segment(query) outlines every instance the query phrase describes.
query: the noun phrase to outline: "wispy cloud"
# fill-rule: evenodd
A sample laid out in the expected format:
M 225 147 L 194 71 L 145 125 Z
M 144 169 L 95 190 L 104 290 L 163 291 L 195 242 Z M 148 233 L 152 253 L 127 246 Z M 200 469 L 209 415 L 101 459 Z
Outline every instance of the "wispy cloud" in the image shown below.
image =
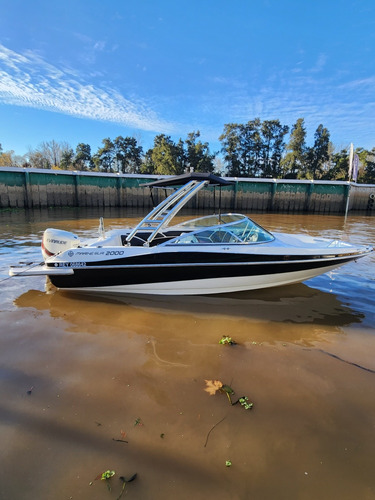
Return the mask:
M 256 80 L 245 82 L 234 82 L 224 78 L 215 77 L 216 90 L 202 96 L 201 109 L 206 113 L 216 117 L 218 128 L 210 133 L 217 138 L 222 131 L 224 123 L 244 123 L 259 116 L 262 120 L 273 119 L 280 119 L 281 123 L 292 126 L 298 118 L 304 118 L 308 134 L 308 140 L 312 139 L 315 130 L 321 123 L 331 132 L 331 139 L 335 145 L 339 145 L 353 142 L 366 148 L 374 147 L 374 124 L 375 100 L 374 96 L 375 80 L 373 76 L 362 79 L 345 79 L 333 74 L 322 73 L 309 69 L 296 74 L 284 70 L 270 74 L 262 81 Z M 318 69 L 324 66 L 327 59 L 323 56 L 318 58 L 314 68 Z M 223 84 L 227 85 L 223 91 Z M 200 128 L 207 130 L 206 126 Z
M 327 56 L 324 54 L 320 54 L 315 64 L 311 69 L 310 71 L 313 73 L 317 73 L 321 72 L 324 68 L 326 64 L 327 60 Z
M 42 109 L 88 119 L 117 123 L 144 131 L 154 131 L 172 134 L 175 128 L 174 124 L 161 120 L 157 115 L 142 99 L 128 99 L 115 89 L 93 85 L 87 82 L 74 71 L 58 68 L 46 61 L 36 53 L 31 52 L 17 53 L 0 44 L 0 103 Z
M 357 90 L 362 92 L 365 91 L 371 93 L 372 96 L 374 96 L 375 82 L 375 76 L 371 76 L 366 78 L 353 80 L 343 84 L 339 86 L 340 89 Z

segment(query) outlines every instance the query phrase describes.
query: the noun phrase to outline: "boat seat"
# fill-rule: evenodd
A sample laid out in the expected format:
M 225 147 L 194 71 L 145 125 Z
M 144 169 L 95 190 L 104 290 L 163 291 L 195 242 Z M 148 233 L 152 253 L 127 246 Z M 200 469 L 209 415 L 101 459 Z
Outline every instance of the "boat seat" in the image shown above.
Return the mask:
M 198 240 L 199 243 L 209 243 L 211 244 L 212 242 L 210 238 L 202 236 L 196 235 L 195 235 L 197 240 Z
M 178 230 L 177 231 L 167 231 L 163 233 L 159 233 L 154 240 L 151 240 L 150 247 L 155 246 L 166 241 L 168 241 L 176 237 L 181 235 L 182 231 Z M 150 232 L 141 232 L 143 233 L 138 232 L 138 234 L 133 237 L 130 242 L 130 246 L 144 246 L 145 243 L 150 235 Z M 121 235 L 122 246 L 127 246 L 128 242 L 126 241 L 127 235 Z

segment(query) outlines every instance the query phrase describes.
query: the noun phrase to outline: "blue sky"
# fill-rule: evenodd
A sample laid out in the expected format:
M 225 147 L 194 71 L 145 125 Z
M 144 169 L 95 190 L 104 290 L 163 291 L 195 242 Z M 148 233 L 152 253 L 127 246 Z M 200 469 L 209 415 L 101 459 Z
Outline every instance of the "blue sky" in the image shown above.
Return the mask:
M 52 1 L 0 0 L 0 142 L 5 151 L 12 150 L 21 155 L 45 141 L 68 142 L 74 149 L 79 142 L 89 143 L 94 154 L 105 137 L 135 136 L 145 150 L 152 146 L 155 135 L 162 133 L 170 135 L 175 141 L 193 131 L 201 131 L 201 140 L 208 142 L 212 152 L 220 149 L 219 137 L 226 123 L 244 123 L 257 117 L 262 120 L 279 119 L 283 125 L 292 126 L 298 118 L 304 118 L 307 131 L 307 143 L 312 146 L 314 133 L 319 123 L 328 128 L 337 150 L 353 142 L 355 147 L 375 148 L 375 2 L 371 0 L 147 0 L 76 0 Z

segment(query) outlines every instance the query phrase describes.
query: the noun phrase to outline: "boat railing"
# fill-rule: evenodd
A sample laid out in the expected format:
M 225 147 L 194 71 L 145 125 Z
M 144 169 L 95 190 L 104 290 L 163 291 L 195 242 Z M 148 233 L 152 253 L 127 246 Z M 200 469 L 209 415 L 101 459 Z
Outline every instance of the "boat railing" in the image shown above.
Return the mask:
M 187 202 L 201 189 L 209 183 L 206 181 L 201 181 L 193 180 L 188 183 L 173 193 L 164 200 L 147 215 L 131 232 L 126 238 L 126 242 L 131 245 L 131 240 L 140 232 L 149 231 L 150 233 L 148 237 L 145 241 L 144 246 L 149 246 L 152 241 L 161 230 L 168 225 L 170 221 Z

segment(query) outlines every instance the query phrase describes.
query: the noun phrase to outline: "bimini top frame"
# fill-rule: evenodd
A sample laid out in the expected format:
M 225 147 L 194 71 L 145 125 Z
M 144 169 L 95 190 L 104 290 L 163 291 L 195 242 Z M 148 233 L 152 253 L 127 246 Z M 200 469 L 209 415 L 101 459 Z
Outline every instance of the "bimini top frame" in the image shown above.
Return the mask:
M 230 185 L 234 183 L 213 175 L 205 173 L 192 173 L 179 176 L 166 178 L 150 183 L 144 184 L 143 187 L 150 187 L 150 189 L 157 187 L 161 188 L 177 186 L 183 186 L 169 196 L 156 207 L 136 226 L 126 238 L 126 242 L 130 245 L 132 240 L 137 234 L 146 232 L 150 233 L 145 241 L 144 246 L 148 246 L 155 238 L 169 223 L 172 218 L 180 211 L 183 206 L 205 186 L 210 184 L 215 186 Z
M 137 234 L 151 231 L 143 246 L 148 246 L 161 231 L 164 228 L 168 225 L 170 221 L 193 196 L 206 185 L 208 184 L 207 181 L 190 181 L 190 182 L 171 194 L 155 208 L 133 229 L 126 239 L 126 243 L 131 243 L 131 241 Z
M 163 188 L 164 187 L 175 187 L 184 185 L 193 180 L 198 181 L 205 181 L 209 184 L 213 186 L 227 186 L 235 184 L 235 182 L 207 173 L 192 172 L 190 173 L 172 177 L 169 176 L 150 183 L 142 184 L 142 187 L 148 187 L 152 188 L 157 187 Z

